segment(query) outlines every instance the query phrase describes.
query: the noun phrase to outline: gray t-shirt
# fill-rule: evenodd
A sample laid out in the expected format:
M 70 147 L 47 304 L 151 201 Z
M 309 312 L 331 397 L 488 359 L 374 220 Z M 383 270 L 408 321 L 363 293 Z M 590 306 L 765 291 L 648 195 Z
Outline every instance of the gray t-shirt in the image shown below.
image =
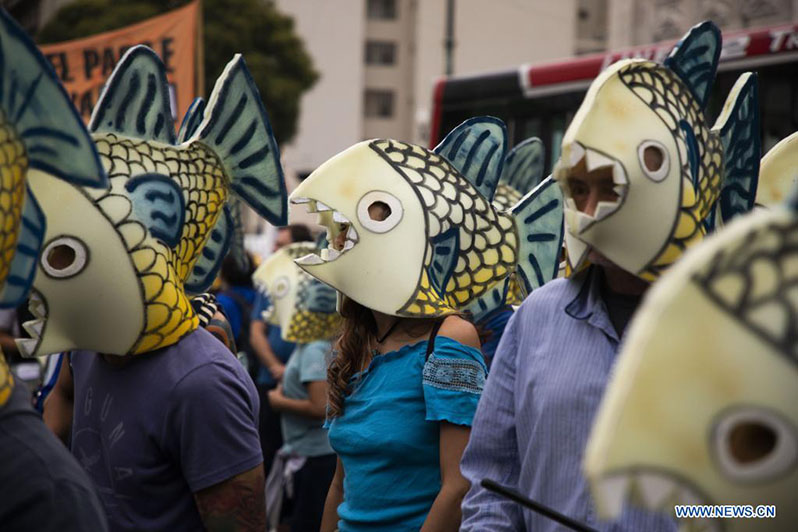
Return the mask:
M 174 345 L 154 352 L 133 356 L 126 365 L 110 364 L 94 352 L 78 351 L 71 356 L 75 387 L 72 451 L 94 482 L 113 530 L 202 530 L 203 525 L 192 494 L 253 468 L 263 461 L 258 434 L 259 402 L 256 389 L 245 369 L 223 344 L 204 329 L 197 329 Z
M 0 462 L 0 530 L 12 532 L 26 532 L 30 531 L 55 532 L 104 531 L 108 529 L 105 514 L 91 481 L 66 448 L 43 423 L 39 415 L 30 405 L 31 396 L 27 386 L 18 383 L 14 388 L 8 402 L 0 408 L 0 451 L 4 455 Z
M 331 343 L 327 341 L 316 341 L 306 344 L 298 344 L 290 357 L 285 369 L 283 380 L 283 393 L 287 398 L 303 400 L 308 398 L 307 383 L 326 380 L 327 364 L 327 357 L 331 350 Z M 281 417 L 282 432 L 284 441 L 282 451 L 307 457 L 326 455 L 334 452 L 330 446 L 328 439 L 327 430 L 323 428 L 323 421 L 284 412 Z

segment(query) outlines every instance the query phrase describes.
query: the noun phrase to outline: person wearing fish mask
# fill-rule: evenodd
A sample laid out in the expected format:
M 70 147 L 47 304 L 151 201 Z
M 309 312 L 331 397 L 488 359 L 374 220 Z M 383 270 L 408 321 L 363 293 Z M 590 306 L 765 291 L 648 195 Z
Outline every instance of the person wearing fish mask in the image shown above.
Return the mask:
M 704 120 L 704 111 L 715 74 L 721 44 L 720 31 L 709 21 L 694 27 L 673 49 L 663 64 L 640 59 L 623 60 L 610 66 L 595 79 L 563 138 L 562 155 L 553 172 L 565 194 L 565 240 L 570 278 L 558 279 L 531 294 L 512 317 L 499 347 L 475 419 L 473 433 L 461 465 L 472 486 L 463 503 L 463 530 L 556 530 L 559 524 L 491 493 L 480 485 L 484 478 L 499 482 L 558 512 L 602 531 L 675 531 L 675 523 L 667 517 L 629 508 L 614 523 L 598 522 L 580 466 L 589 431 L 627 325 L 649 285 L 690 246 L 698 243 L 714 224 L 715 203 L 724 221 L 752 206 L 759 158 L 756 78 L 745 73 L 732 90 L 718 122 L 710 129 Z
M 17 341 L 22 353 L 31 356 L 70 350 L 75 404 L 70 448 L 97 487 L 110 524 L 113 530 L 261 529 L 265 526 L 264 477 L 257 425 L 259 404 L 256 389 L 239 361 L 203 327 L 189 297 L 205 291 L 212 283 L 233 240 L 234 224 L 227 201 L 233 193 L 274 224 L 286 223 L 287 197 L 277 148 L 265 110 L 243 59 L 238 54 L 228 64 L 213 89 L 207 108 L 193 106 L 176 139 L 165 67 L 154 51 L 139 45 L 126 52 L 105 85 L 88 128 L 109 182 L 99 189 L 60 181 L 43 172 L 32 175 L 29 184 L 48 220 L 40 254 L 34 262 L 36 270 L 29 306 L 36 319 L 25 324 L 32 338 Z
M 281 384 L 268 393 L 268 401 L 273 409 L 281 414 L 281 427 L 284 443 L 277 454 L 267 479 L 267 512 L 270 529 L 276 528 L 281 518 L 288 521 L 293 532 L 319 531 L 326 495 L 336 467 L 336 457 L 329 444 L 326 431 L 323 427 L 328 393 L 326 378 L 328 356 L 331 350 L 331 339 L 339 329 L 340 319 L 336 311 L 336 291 L 320 282 L 299 268 L 292 260 L 316 250 L 316 244 L 309 242 L 287 244 L 262 263 L 253 275 L 253 281 L 259 291 L 270 303 L 260 316 L 271 327 L 279 327 L 284 341 L 296 346 L 287 362 Z M 281 511 L 284 491 L 289 491 L 292 504 L 290 512 Z M 293 490 L 285 490 L 286 484 L 291 485 Z
M 483 190 L 495 188 L 499 172 L 481 172 L 485 182 L 473 181 L 443 156 L 422 147 L 379 138 L 354 145 L 323 164 L 292 193 L 291 201 L 318 213 L 320 223 L 327 227 L 329 246 L 294 261 L 309 274 L 339 290 L 343 326 L 328 373 L 330 389 L 327 420 L 330 443 L 338 455 L 337 469 L 326 502 L 321 530 L 457 530 L 460 520 L 460 501 L 468 486 L 460 472 L 459 463 L 486 374 L 476 327 L 458 315 L 460 310 L 497 288 L 504 295 L 510 274 L 537 281 L 532 264 L 518 259 L 536 253 L 553 257 L 541 277 L 553 276 L 561 239 L 561 193 L 551 179 L 508 211 L 500 213 Z M 498 147 L 494 142 L 475 143 L 477 136 L 470 137 L 474 158 L 489 166 Z

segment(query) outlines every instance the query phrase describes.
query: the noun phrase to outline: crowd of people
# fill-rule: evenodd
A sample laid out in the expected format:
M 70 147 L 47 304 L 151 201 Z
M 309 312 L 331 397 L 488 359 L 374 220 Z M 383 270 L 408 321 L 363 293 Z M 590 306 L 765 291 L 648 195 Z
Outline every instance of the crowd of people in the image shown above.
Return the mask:
M 11 252 L 0 254 L 1 306 L 32 313 L 0 340 L 24 357 L 52 355 L 37 402 L 44 422 L 33 409 L 30 390 L 0 361 L 0 530 L 482 531 L 538 530 L 675 531 L 680 525 L 665 506 L 686 502 L 640 474 L 643 467 L 684 479 L 693 491 L 710 497 L 718 485 L 731 486 L 715 504 L 779 504 L 778 521 L 738 523 L 788 531 L 795 494 L 796 445 L 789 446 L 795 403 L 751 392 L 748 410 L 705 431 L 730 437 L 718 460 L 725 473 L 702 485 L 695 459 L 704 452 L 698 443 L 683 453 L 666 451 L 655 426 L 663 404 L 637 389 L 634 403 L 650 405 L 636 425 L 627 400 L 634 372 L 656 366 L 652 335 L 661 316 L 675 322 L 685 284 L 694 282 L 769 345 L 776 359 L 794 357 L 778 374 L 794 373 L 795 327 L 747 309 L 750 291 L 793 306 L 754 263 L 768 257 L 797 276 L 790 239 L 774 235 L 795 230 L 797 205 L 751 215 L 759 167 L 756 78 L 742 76 L 713 128 L 702 117 L 720 53 L 720 33 L 711 22 L 694 27 L 661 64 L 640 59 L 618 61 L 596 78 L 562 141 L 562 154 L 550 178 L 532 165 L 539 140 L 508 150 L 507 130 L 499 119 L 477 116 L 456 127 L 435 150 L 384 138 L 358 143 L 323 164 L 292 191 L 290 202 L 317 214 L 324 234 L 287 221 L 289 200 L 268 118 L 241 56 L 232 58 L 205 105 L 193 106 L 176 142 L 163 64 L 147 47 L 135 47 L 116 65 L 87 130 L 38 50 L 4 13 L 0 13 L 0 105 L 6 125 L 0 201 L 17 202 L 1 212 Z M 229 252 L 235 222 L 227 201 L 235 195 L 278 228 L 271 253 L 261 259 Z M 747 230 L 762 232 L 762 250 L 725 261 L 721 254 L 741 242 L 757 247 Z M 736 481 L 760 483 L 768 499 L 737 500 Z M 733 378 L 740 389 L 763 389 L 750 370 Z M 621 465 L 622 457 L 644 446 L 655 458 Z M 603 484 L 626 474 L 638 475 L 632 488 Z M 735 393 L 706 379 L 707 397 Z M 724 271 L 746 271 L 744 288 L 726 279 Z M 693 353 L 700 367 L 703 353 L 735 349 L 698 345 Z M 686 437 L 663 430 L 662 441 L 681 443 Z M 714 335 L 733 328 L 720 317 Z M 486 480 L 517 492 L 508 498 Z M 656 305 L 643 298 L 654 285 Z M 669 374 L 651 370 L 653 382 Z

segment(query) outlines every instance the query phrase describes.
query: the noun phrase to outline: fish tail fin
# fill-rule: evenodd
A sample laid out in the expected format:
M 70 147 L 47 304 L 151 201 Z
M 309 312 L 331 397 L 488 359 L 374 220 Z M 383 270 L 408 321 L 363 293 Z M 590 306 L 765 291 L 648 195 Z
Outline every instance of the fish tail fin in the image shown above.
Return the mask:
M 545 152 L 543 143 L 538 137 L 532 137 L 516 145 L 509 153 L 505 159 L 502 174 L 499 182 L 508 186 L 524 194 L 528 192 L 540 183 L 544 177 L 544 168 Z
M 198 140 L 213 149 L 221 161 L 230 177 L 232 190 L 261 216 L 275 225 L 286 225 L 288 216 L 287 195 L 278 147 L 265 109 L 256 86 L 242 56 L 236 54 L 215 84 L 203 120 L 191 140 Z
M 29 167 L 44 171 L 72 184 L 95 187 L 107 187 L 109 182 L 93 142 L 81 118 L 49 63 L 32 41 L 4 10 L 0 9 L 0 107 L 5 115 L 0 121 L 0 126 L 20 141 L 27 156 Z
M 732 217 L 752 210 L 755 201 L 758 181 L 761 151 L 759 131 L 758 92 L 757 75 L 748 71 L 740 76 L 730 92 L 719 118 L 712 129 L 719 137 L 723 146 L 724 162 L 724 174 L 719 197 L 720 214 L 723 224 L 727 223 Z
M 563 197 L 559 186 L 550 175 L 534 189 L 522 198 L 511 210 L 515 218 L 519 241 L 518 264 L 516 271 L 527 294 L 556 277 L 558 271 L 564 230 L 563 217 Z

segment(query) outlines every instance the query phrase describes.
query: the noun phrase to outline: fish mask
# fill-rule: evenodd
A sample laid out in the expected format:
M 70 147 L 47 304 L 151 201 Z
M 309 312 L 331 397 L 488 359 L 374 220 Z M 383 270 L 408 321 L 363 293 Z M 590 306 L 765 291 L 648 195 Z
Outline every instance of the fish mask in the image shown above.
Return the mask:
M 734 86 L 718 120 L 711 131 L 704 119 L 704 110 L 715 74 L 720 50 L 720 32 L 712 23 L 706 22 L 695 27 L 676 46 L 663 65 L 640 59 L 622 60 L 610 66 L 595 79 L 563 138 L 562 155 L 554 174 L 562 186 L 565 199 L 566 246 L 570 269 L 576 272 L 585 266 L 590 247 L 623 269 L 652 282 L 691 245 L 699 242 L 712 224 L 713 208 L 720 195 L 723 220 L 752 208 L 754 195 L 738 193 L 755 189 L 759 155 L 758 109 L 756 79 L 752 73 L 743 74 Z M 611 175 L 615 201 L 599 201 L 593 214 L 578 210 L 569 182 L 573 175 L 585 173 Z
M 90 187 L 107 187 L 108 180 L 88 132 L 50 65 L 32 41 L 4 10 L 0 11 L 0 308 L 14 308 L 25 300 L 34 276 L 46 225 L 44 216 L 34 195 L 26 182 L 33 173 L 48 172 L 54 181 Z M 0 407 L 8 401 L 14 384 L 13 376 L 0 352 Z M 37 324 L 28 322 L 23 326 L 32 333 L 36 333 Z
M 164 66 L 151 49 L 141 46 L 130 49 L 114 70 L 92 115 L 90 131 L 111 185 L 103 189 L 91 189 L 66 183 L 42 172 L 31 177 L 31 187 L 46 215 L 50 218 L 31 302 L 38 334 L 17 343 L 27 357 L 79 348 L 117 355 L 135 355 L 172 345 L 198 327 L 198 319 L 185 292 L 202 293 L 212 282 L 229 247 L 233 225 L 226 203 L 232 191 L 275 225 L 286 223 L 286 194 L 276 143 L 256 88 L 240 54 L 230 62 L 216 84 L 201 120 L 196 119 L 197 108 L 186 120 L 200 123 L 182 131 L 184 142 L 176 144 Z
M 540 139 L 530 138 L 518 144 L 510 152 L 506 152 L 507 140 L 506 127 L 503 121 L 494 117 L 475 117 L 465 121 L 450 132 L 433 151 L 447 158 L 457 170 L 489 198 L 498 212 L 510 211 L 526 194 L 535 188 L 543 181 L 544 149 Z M 530 285 L 519 282 L 518 277 L 512 274 L 499 282 L 485 294 L 477 298 L 464 309 L 477 323 L 494 311 L 507 305 L 519 305 L 529 292 L 552 278 L 551 247 L 546 246 L 537 252 L 526 256 L 533 270 L 540 273 L 540 282 Z M 557 225 L 561 226 L 561 208 L 558 203 L 545 217 L 538 218 L 535 230 L 540 239 L 546 234 L 561 240 L 561 228 L 558 232 Z
M 309 211 L 319 213 L 319 223 L 327 227 L 330 247 L 297 259 L 297 264 L 310 274 L 362 305 L 386 314 L 409 317 L 434 317 L 459 312 L 515 273 L 527 287 L 539 286 L 555 273 L 556 267 L 547 272 L 523 257 L 538 256 L 542 264 L 556 264 L 546 256 L 557 256 L 562 231 L 560 193 L 550 180 L 529 193 L 509 212 L 500 212 L 489 202 L 501 171 L 473 172 L 480 180 L 462 173 L 446 158 L 426 148 L 393 140 L 377 139 L 356 144 L 323 164 L 292 192 L 291 202 L 306 205 Z M 467 135 L 476 169 L 489 167 L 503 160 L 504 152 L 497 160 L 496 138 L 491 135 Z
M 737 219 L 690 252 L 651 288 L 630 327 L 588 442 L 584 466 L 598 510 L 605 517 L 616 515 L 627 497 L 651 509 L 673 511 L 673 504 L 744 505 L 776 505 L 776 519 L 725 519 L 699 523 L 690 530 L 735 531 L 792 531 L 798 519 L 798 329 L 795 317 L 798 312 L 798 205 L 759 209 Z
M 280 327 L 282 338 L 288 342 L 307 343 L 317 340 L 328 339 L 335 333 L 340 324 L 340 318 L 336 311 L 336 291 L 308 274 L 295 264 L 294 260 L 312 253 L 316 248 L 315 243 L 301 242 L 285 246 L 277 251 L 260 265 L 253 275 L 253 280 L 258 288 L 269 298 L 270 306 L 263 314 L 263 318 L 267 323 Z

